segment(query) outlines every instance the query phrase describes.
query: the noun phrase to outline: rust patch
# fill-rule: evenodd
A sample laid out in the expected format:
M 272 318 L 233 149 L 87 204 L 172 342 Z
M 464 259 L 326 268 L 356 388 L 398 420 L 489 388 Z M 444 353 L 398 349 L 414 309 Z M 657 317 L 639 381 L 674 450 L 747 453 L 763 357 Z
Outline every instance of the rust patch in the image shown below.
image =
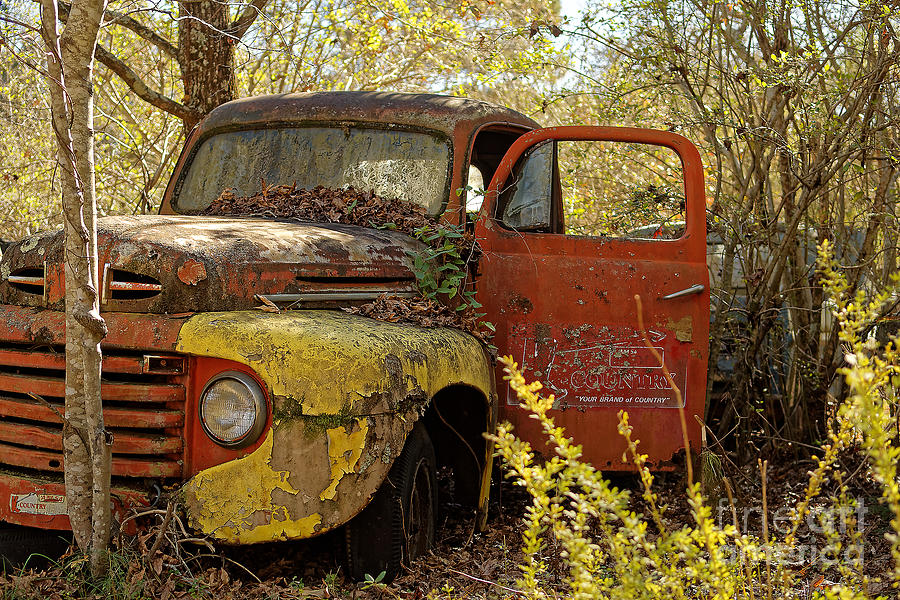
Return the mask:
M 513 293 L 510 297 L 508 304 L 511 309 L 518 311 L 524 314 L 528 314 L 532 312 L 534 308 L 533 303 L 527 298 L 516 293 Z
M 535 329 L 535 342 L 539 344 L 547 342 L 551 340 L 551 332 L 550 325 L 545 323 L 538 323 L 534 325 Z
M 207 274 L 206 269 L 203 263 L 194 259 L 187 259 L 177 271 L 178 278 L 187 285 L 196 285 L 207 278 Z
M 255 295 L 266 295 L 318 293 L 339 294 L 347 291 L 414 292 L 416 279 L 410 269 L 410 255 L 423 245 L 402 232 L 348 225 L 289 222 L 258 218 L 141 215 L 98 218 L 99 263 L 108 263 L 110 268 L 148 277 L 163 285 L 160 293 L 147 298 L 107 298 L 106 312 L 173 314 L 233 310 L 249 310 L 260 304 Z M 19 269 L 43 270 L 46 261 L 46 294 L 26 292 L 0 280 L 0 303 L 64 311 L 63 233 L 58 230 L 44 233 L 28 241 L 37 245 L 31 253 L 23 253 L 17 244 L 4 253 L 3 262 L 11 273 Z M 330 303 L 311 302 L 315 307 L 332 306 L 345 301 L 339 300 Z M 344 254 L 333 253 L 339 240 Z M 331 278 L 347 278 L 335 283 Z
M 692 342 L 692 336 L 693 324 L 691 315 L 688 315 L 675 322 L 670 319 L 667 324 L 668 328 L 674 331 L 676 339 L 681 342 Z

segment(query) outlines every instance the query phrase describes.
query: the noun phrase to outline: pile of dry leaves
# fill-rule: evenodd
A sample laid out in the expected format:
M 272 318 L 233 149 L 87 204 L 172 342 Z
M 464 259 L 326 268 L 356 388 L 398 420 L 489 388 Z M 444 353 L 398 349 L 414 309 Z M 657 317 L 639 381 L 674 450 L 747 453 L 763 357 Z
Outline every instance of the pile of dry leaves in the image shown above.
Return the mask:
M 394 296 L 383 295 L 372 302 L 356 307 L 350 307 L 343 309 L 347 312 L 364 316 L 387 322 L 408 322 L 424 327 L 451 327 L 461 329 L 470 333 L 483 341 L 488 342 L 489 338 L 477 314 L 470 310 L 457 311 L 443 304 L 424 298 L 413 299 L 401 298 Z
M 333 189 L 319 186 L 311 190 L 284 185 L 267 187 L 263 181 L 261 192 L 251 196 L 238 196 L 231 190 L 224 191 L 202 214 L 208 215 L 249 216 L 285 219 L 318 223 L 340 223 L 401 231 L 429 243 L 429 239 L 434 238 L 434 243 L 446 244 L 449 238 L 457 248 L 457 255 L 471 255 L 476 245 L 474 238 L 467 234 L 455 237 L 421 235 L 426 231 L 443 227 L 419 205 L 396 198 L 387 198 L 353 189 Z M 348 312 L 388 322 L 404 322 L 426 327 L 452 327 L 466 331 L 485 342 L 490 338 L 491 332 L 480 319 L 480 315 L 468 307 L 458 310 L 460 295 L 453 304 L 448 297 L 446 304 L 426 298 L 405 298 L 385 295 L 369 303 L 343 309 Z M 263 310 L 278 310 L 273 304 L 269 303 Z M 438 273 L 440 264 L 434 264 L 434 271 Z
M 417 229 L 435 223 L 420 205 L 398 199 L 387 199 L 372 193 L 361 192 L 354 189 L 334 189 L 318 186 L 311 190 L 284 185 L 267 187 L 263 181 L 262 190 L 253 196 L 236 196 L 233 190 L 226 190 L 201 214 L 210 215 L 251 216 L 288 219 L 318 223 L 340 223 L 371 227 L 387 227 L 411 234 Z

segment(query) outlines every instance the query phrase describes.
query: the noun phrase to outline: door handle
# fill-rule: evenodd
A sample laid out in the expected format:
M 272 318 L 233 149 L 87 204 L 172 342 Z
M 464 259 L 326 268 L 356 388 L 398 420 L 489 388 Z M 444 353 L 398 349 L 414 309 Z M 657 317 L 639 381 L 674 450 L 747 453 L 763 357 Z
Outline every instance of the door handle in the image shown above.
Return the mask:
M 687 288 L 664 296 L 660 299 L 666 300 L 673 299 L 689 295 L 700 293 L 705 290 L 705 286 L 701 284 L 695 284 Z

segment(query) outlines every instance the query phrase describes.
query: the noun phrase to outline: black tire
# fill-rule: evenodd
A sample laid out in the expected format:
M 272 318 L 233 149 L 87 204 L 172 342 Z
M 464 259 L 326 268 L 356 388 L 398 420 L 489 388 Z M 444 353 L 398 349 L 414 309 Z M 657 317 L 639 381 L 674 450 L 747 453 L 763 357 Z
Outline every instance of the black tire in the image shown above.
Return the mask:
M 384 570 L 383 583 L 391 582 L 404 565 L 428 552 L 433 544 L 437 510 L 436 460 L 432 443 L 423 425 L 418 422 L 408 437 L 403 450 L 392 466 L 386 479 L 365 509 L 346 526 L 346 568 L 348 576 L 355 581 L 363 581 L 366 575 L 376 578 Z
M 14 525 L 0 522 L 0 572 L 8 572 L 15 571 L 25 566 L 32 568 L 44 568 L 48 565 L 48 561 L 54 561 L 60 558 L 70 545 L 72 536 L 71 532 L 46 530 Z

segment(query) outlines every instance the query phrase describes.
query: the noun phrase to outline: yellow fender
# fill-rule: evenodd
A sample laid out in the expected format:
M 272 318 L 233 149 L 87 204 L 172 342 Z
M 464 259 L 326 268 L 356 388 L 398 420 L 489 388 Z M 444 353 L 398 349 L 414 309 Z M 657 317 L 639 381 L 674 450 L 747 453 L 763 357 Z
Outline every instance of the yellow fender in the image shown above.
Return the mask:
M 182 353 L 237 361 L 253 369 L 266 385 L 273 403 L 273 424 L 261 446 L 247 456 L 202 471 L 186 482 L 182 489 L 191 527 L 224 542 L 241 544 L 310 537 L 346 523 L 366 506 L 402 449 L 408 433 L 435 394 L 450 385 L 470 385 L 493 403 L 491 363 L 479 341 L 460 330 L 388 323 L 335 311 L 302 310 L 277 313 L 246 311 L 196 314 L 187 320 L 180 332 L 177 348 Z M 481 503 L 485 504 L 489 472 L 483 475 Z

